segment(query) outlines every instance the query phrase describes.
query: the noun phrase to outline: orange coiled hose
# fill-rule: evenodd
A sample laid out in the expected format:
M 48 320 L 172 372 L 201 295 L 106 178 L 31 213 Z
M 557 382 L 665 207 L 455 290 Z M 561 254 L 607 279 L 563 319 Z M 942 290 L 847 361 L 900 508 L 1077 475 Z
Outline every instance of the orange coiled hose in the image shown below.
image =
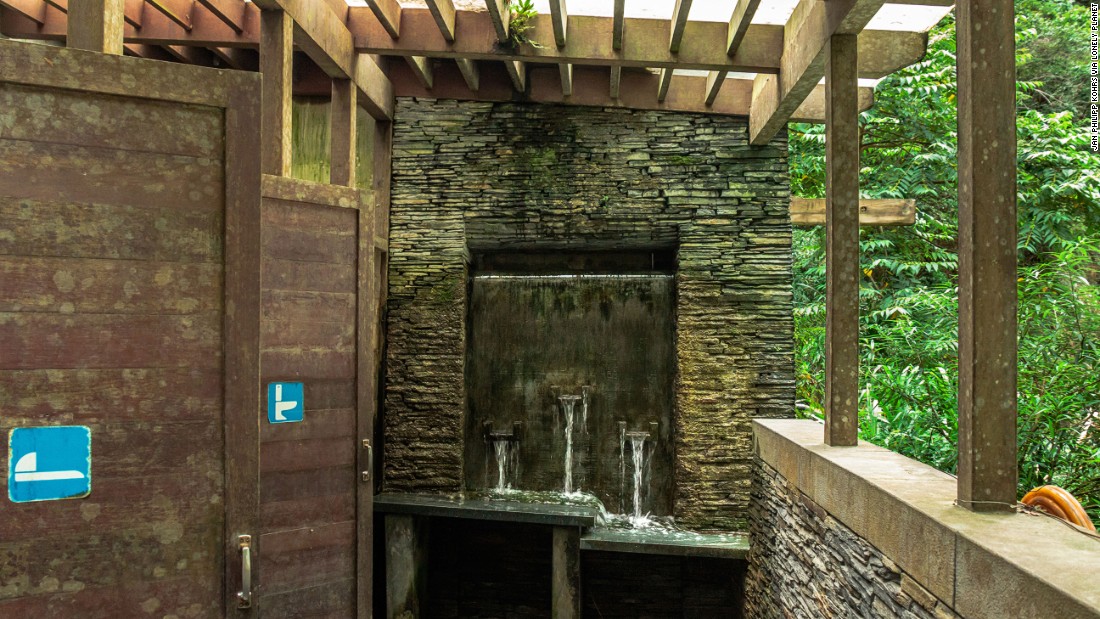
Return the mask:
M 1070 493 L 1058 486 L 1052 485 L 1046 485 L 1034 489 L 1027 493 L 1020 502 L 1026 505 L 1037 508 L 1051 515 L 1088 530 L 1095 532 L 1096 529 L 1081 504 Z

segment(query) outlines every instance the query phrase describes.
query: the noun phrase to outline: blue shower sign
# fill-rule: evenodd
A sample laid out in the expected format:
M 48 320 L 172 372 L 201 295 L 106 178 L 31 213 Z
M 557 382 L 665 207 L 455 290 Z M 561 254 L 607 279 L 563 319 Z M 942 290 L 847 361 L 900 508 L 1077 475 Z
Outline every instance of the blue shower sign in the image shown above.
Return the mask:
M 300 382 L 269 382 L 267 395 L 268 405 L 268 419 L 270 423 L 286 423 L 303 421 L 304 413 L 304 385 Z
M 13 428 L 9 435 L 9 460 L 8 493 L 10 500 L 16 503 L 83 498 L 89 496 L 91 489 L 90 469 L 91 459 L 91 447 L 90 428 L 83 426 L 50 426 L 45 427 Z

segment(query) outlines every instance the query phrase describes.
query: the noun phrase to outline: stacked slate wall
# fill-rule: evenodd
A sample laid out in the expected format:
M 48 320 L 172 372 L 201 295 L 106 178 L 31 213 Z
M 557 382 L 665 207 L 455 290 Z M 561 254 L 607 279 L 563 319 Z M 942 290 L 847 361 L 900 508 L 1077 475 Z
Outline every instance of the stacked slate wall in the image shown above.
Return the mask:
M 787 145 L 783 135 L 762 147 L 748 145 L 746 119 L 697 114 L 506 103 L 462 102 L 399 98 L 393 130 L 393 162 L 384 422 L 385 490 L 409 492 L 454 492 L 463 489 L 467 280 L 470 252 L 498 250 L 530 251 L 675 250 L 677 259 L 675 442 L 675 514 L 682 523 L 701 528 L 745 528 L 751 466 L 751 418 L 791 415 L 794 387 Z
M 745 616 L 763 619 L 794 617 L 867 617 L 921 619 L 946 619 L 959 617 L 951 607 L 928 591 L 871 544 L 836 519 L 775 470 L 758 460 L 754 470 L 751 510 L 751 547 L 745 597 Z

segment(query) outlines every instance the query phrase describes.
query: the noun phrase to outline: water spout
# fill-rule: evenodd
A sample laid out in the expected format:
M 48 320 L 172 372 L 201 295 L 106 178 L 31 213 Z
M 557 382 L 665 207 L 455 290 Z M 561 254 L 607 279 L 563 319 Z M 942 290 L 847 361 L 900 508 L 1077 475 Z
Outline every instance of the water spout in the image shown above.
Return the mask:
M 632 521 L 639 524 L 642 520 L 643 488 L 644 481 L 648 476 L 646 468 L 651 460 L 646 458 L 645 443 L 648 438 L 648 433 L 630 433 L 629 438 L 631 443 L 633 472 L 633 504 Z
M 565 419 L 565 443 L 564 466 L 564 478 L 563 491 L 568 494 L 574 492 L 573 483 L 573 440 L 574 414 L 576 403 L 582 399 L 582 396 L 574 395 L 560 395 L 559 399 Z

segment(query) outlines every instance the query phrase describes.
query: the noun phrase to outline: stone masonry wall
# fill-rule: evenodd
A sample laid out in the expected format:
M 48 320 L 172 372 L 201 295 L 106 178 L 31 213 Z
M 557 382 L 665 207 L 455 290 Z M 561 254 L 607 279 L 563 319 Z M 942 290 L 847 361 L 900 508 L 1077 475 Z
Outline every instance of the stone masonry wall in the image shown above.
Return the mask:
M 745 528 L 751 468 L 751 418 L 789 416 L 793 409 L 793 341 L 788 170 L 784 135 L 763 147 L 748 146 L 745 119 L 696 114 L 504 103 L 483 103 L 399 98 L 394 121 L 389 287 L 384 419 L 385 489 L 410 492 L 453 492 L 462 489 L 466 288 L 470 251 L 500 249 L 531 250 L 676 249 L 678 261 L 675 514 L 682 523 L 703 528 Z
M 943 619 L 959 617 L 950 607 L 919 584 L 873 546 L 830 515 L 770 466 L 759 460 L 755 463 L 750 514 L 752 545 L 746 582 L 745 617 L 766 619 L 794 617 L 865 617 L 919 619 Z

